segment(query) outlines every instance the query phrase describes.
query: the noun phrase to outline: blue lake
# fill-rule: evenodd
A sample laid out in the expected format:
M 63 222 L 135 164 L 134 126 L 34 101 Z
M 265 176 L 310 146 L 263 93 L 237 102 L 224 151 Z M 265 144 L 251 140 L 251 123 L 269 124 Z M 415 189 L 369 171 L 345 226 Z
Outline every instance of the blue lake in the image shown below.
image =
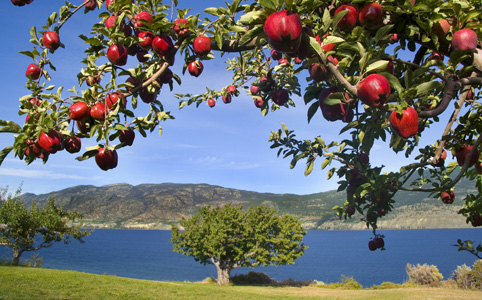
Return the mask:
M 447 280 L 458 265 L 466 264 L 471 266 L 477 258 L 468 252 L 458 252 L 456 247 L 452 246 L 460 238 L 464 240 L 470 239 L 482 243 L 482 229 L 428 229 L 426 230 L 382 230 L 378 232 L 385 235 L 386 251 L 369 252 L 367 244 L 372 235 L 371 231 L 309 231 L 304 240 L 308 247 L 304 255 L 295 261 L 295 265 L 235 269 L 232 274 L 246 273 L 250 271 L 263 272 L 277 280 L 293 279 L 298 280 L 318 280 L 327 283 L 340 281 L 342 276 L 353 276 L 358 282 L 367 287 L 387 281 L 402 283 L 407 280 L 405 268 L 407 263 L 415 264 L 424 263 L 436 265 Z M 209 277 L 216 277 L 215 267 L 211 265 L 203 266 L 190 257 L 173 252 L 170 240 L 171 231 L 145 230 L 118 230 L 98 229 L 82 243 L 75 241 L 67 245 L 59 243 L 37 252 L 44 258 L 43 268 L 74 270 L 91 273 L 114 275 L 133 278 L 166 281 L 199 281 Z M 0 256 L 8 254 L 4 249 L 0 249 Z M 27 258 L 32 254 L 27 252 L 22 258 Z

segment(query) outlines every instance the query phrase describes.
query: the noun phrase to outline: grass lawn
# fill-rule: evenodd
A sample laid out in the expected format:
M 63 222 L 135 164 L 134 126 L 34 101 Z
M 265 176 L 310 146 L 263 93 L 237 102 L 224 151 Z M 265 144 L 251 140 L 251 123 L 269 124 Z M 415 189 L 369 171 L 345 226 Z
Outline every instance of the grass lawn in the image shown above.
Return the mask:
M 413 287 L 375 290 L 370 289 L 356 290 L 331 289 L 316 287 L 268 287 L 246 286 L 229 286 L 221 287 L 211 284 L 180 282 L 163 282 L 132 279 L 106 275 L 97 275 L 71 271 L 36 268 L 5 266 L 0 266 L 0 299 L 123 299 L 197 299 L 207 299 L 211 300 L 220 299 L 239 300 L 254 299 L 384 299 L 452 299 L 478 300 L 482 299 L 482 291 L 447 288 Z

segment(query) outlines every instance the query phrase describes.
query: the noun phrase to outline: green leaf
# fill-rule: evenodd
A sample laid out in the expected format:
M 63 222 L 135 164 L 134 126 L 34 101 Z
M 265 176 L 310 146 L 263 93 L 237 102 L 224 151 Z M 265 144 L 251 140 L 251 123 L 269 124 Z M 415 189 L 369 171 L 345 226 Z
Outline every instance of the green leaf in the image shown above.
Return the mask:
M 388 65 L 389 61 L 385 60 L 379 60 L 377 61 L 376 61 L 367 66 L 366 71 L 366 72 L 370 72 L 381 71 L 386 70 Z
M 305 170 L 304 175 L 307 176 L 313 171 L 314 164 L 314 160 L 312 160 L 308 162 L 306 167 Z
M 212 15 L 219 16 L 220 14 L 218 9 L 214 7 L 208 7 L 210 8 L 206 8 L 204 11 L 204 12 Z
M 316 112 L 317 112 L 319 108 L 319 104 L 318 101 L 314 101 L 309 108 L 307 113 L 308 117 L 308 124 L 312 118 Z
M 424 82 L 417 86 L 416 87 L 417 92 L 417 96 L 425 95 L 428 94 L 433 93 L 436 89 L 441 87 L 442 84 L 439 82 L 435 81 L 432 81 L 428 82 Z
M 259 4 L 268 9 L 272 11 L 274 11 L 278 10 L 279 6 L 279 1 L 277 0 L 258 0 Z

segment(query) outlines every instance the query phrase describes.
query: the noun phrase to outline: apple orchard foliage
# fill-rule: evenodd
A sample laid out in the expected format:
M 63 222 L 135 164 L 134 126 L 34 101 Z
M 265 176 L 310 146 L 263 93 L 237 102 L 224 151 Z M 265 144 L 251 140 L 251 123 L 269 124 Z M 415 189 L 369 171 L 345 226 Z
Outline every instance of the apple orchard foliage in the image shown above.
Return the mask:
M 327 120 L 337 122 L 344 139 L 337 141 L 325 141 L 322 135 L 310 139 L 300 139 L 283 124 L 281 129 L 272 132 L 269 139 L 279 156 L 290 159 L 292 169 L 300 159 L 306 161 L 306 176 L 318 165 L 329 169 L 327 178 L 339 177 L 339 190 L 347 190 L 347 201 L 334 208 L 340 217 L 350 217 L 358 210 L 367 226 L 377 230 L 377 220 L 392 210 L 394 194 L 403 190 L 428 192 L 436 198 L 451 190 L 462 177 L 474 180 L 477 194 L 459 195 L 466 202 L 459 212 L 474 226 L 482 226 L 482 168 L 477 149 L 482 149 L 482 125 L 479 87 L 482 83 L 481 17 L 482 5 L 480 0 L 384 0 L 374 1 L 290 0 L 233 1 L 224 7 L 205 8 L 206 19 L 190 14 L 189 10 L 175 10 L 178 1 L 151 0 L 147 1 L 116 0 L 112 1 L 79 1 L 65 5 L 51 15 L 44 26 L 31 29 L 33 49 L 21 52 L 31 57 L 42 70 L 38 79 L 35 73 L 28 75 L 26 86 L 31 93 L 20 98 L 20 113 L 30 116 L 23 126 L 4 120 L 2 131 L 16 133 L 15 145 L 3 149 L 3 159 L 11 150 L 19 158 L 29 163 L 36 159 L 47 161 L 48 156 L 64 148 L 76 153 L 80 139 L 94 138 L 100 145 L 88 149 L 76 159 L 83 160 L 96 156 L 104 170 L 117 166 L 117 155 L 102 157 L 99 153 L 119 151 L 129 144 L 116 139 L 131 129 L 143 136 L 157 129 L 162 132 L 161 122 L 174 118 L 156 97 L 162 87 L 180 91 L 182 74 L 173 74 L 169 67 L 181 63 L 191 76 L 200 76 L 204 68 L 201 61 L 221 58 L 221 54 L 228 53 L 227 69 L 233 73 L 232 86 L 219 91 L 209 89 L 202 95 L 178 94 L 179 107 L 205 104 L 213 107 L 220 98 L 227 103 L 244 91 L 252 96 L 254 103 L 263 115 L 297 105 L 306 105 L 308 123 L 319 110 Z M 67 91 L 49 84 L 55 80 L 55 51 L 63 51 L 62 26 L 74 14 L 99 13 L 100 22 L 92 25 L 92 31 L 80 36 L 88 45 L 82 62 L 86 65 L 77 75 L 79 85 Z M 385 173 L 383 167 L 370 165 L 369 156 L 375 140 L 388 141 L 392 151 L 414 158 L 413 163 L 401 168 L 399 172 Z M 443 120 L 439 116 L 445 112 L 452 114 L 443 131 L 434 134 L 431 145 L 418 144 L 425 128 Z M 72 116 L 71 106 L 83 101 L 89 109 Z M 43 37 L 45 32 L 58 33 L 60 48 L 55 49 L 56 39 Z M 444 163 L 447 151 L 457 156 L 458 163 Z M 137 115 L 137 106 L 150 106 L 150 112 L 145 116 Z M 124 69 L 125 60 L 136 60 L 140 61 L 136 68 Z M 67 140 L 75 140 L 76 146 L 68 149 Z M 476 254 L 482 249 L 471 249 Z

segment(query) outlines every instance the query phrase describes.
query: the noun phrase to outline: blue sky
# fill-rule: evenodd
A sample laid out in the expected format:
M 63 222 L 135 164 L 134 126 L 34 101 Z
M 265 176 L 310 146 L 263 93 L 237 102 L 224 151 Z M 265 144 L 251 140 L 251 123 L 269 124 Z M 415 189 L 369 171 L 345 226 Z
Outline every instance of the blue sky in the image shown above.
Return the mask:
M 310 176 L 304 177 L 304 162 L 299 162 L 297 167 L 291 170 L 288 159 L 276 158 L 277 151 L 269 148 L 268 138 L 271 131 L 279 129 L 282 122 L 290 128 L 296 130 L 297 138 L 310 139 L 320 135 L 327 141 L 337 140 L 341 123 L 326 122 L 318 112 L 308 125 L 306 115 L 307 109 L 302 98 L 294 97 L 296 108 L 282 109 L 263 117 L 247 93 L 243 92 L 228 105 L 219 100 L 214 109 L 202 104 L 199 108 L 189 107 L 179 110 L 177 100 L 167 91 L 162 91 L 158 98 L 176 119 L 162 123 L 164 131 L 161 138 L 155 131 L 144 139 L 137 133 L 134 145 L 118 150 L 119 160 L 118 168 L 105 172 L 99 169 L 93 159 L 82 162 L 75 161 L 76 156 L 63 151 L 51 156 L 45 165 L 37 161 L 28 166 L 11 153 L 0 168 L 0 186 L 18 187 L 23 181 L 23 192 L 46 193 L 77 185 L 101 185 L 117 183 L 128 183 L 132 184 L 172 182 L 177 183 L 204 183 L 261 192 L 307 194 L 330 190 L 337 188 L 336 179 L 326 181 L 326 172 L 321 170 L 321 159 Z M 17 53 L 22 50 L 31 50 L 33 45 L 29 43 L 29 30 L 31 26 L 43 27 L 52 11 L 56 11 L 63 1 L 36 1 L 24 7 L 15 7 L 7 0 L 0 4 L 4 18 L 3 42 L 0 51 L 0 58 L 3 71 L 0 83 L 3 90 L 3 108 L 0 112 L 0 120 L 12 120 L 22 124 L 25 116 L 18 116 L 18 98 L 29 93 L 25 86 L 25 69 L 32 59 Z M 57 69 L 50 84 L 65 86 L 65 91 L 75 85 L 77 72 L 83 67 L 80 63 L 85 46 L 78 36 L 81 32 L 86 32 L 97 19 L 98 10 L 87 14 L 79 13 L 62 28 L 60 39 L 67 46 L 49 57 Z M 204 72 L 200 77 L 182 76 L 183 86 L 176 86 L 175 93 L 203 93 L 206 86 L 213 89 L 221 89 L 231 83 L 231 74 L 224 69 L 224 59 L 216 52 L 216 59 L 204 63 Z M 391 164 L 387 170 L 396 170 L 405 161 L 401 155 L 397 156 L 385 145 L 377 143 L 371 154 L 372 165 L 377 166 Z M 0 148 L 13 144 L 12 135 L 1 133 L 0 138 Z M 182 67 L 181 60 L 178 56 L 173 71 L 179 74 Z M 95 140 L 83 140 L 83 147 L 95 145 Z M 223 1 L 208 1 L 210 6 L 221 6 Z M 178 1 L 198 5 L 205 3 L 196 1 Z M 192 11 L 201 12 L 202 7 L 194 7 Z M 130 61 L 137 61 L 134 57 L 129 57 Z

